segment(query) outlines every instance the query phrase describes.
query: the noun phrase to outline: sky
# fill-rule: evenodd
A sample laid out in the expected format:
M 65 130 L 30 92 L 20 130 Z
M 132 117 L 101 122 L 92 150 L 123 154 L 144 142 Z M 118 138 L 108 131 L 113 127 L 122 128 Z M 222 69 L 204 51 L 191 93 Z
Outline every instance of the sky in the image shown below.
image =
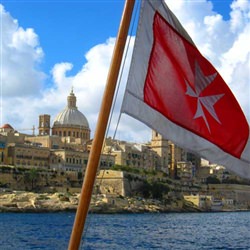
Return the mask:
M 37 135 L 38 116 L 42 114 L 51 114 L 51 124 L 58 113 L 64 109 L 67 104 L 67 99 L 72 87 L 77 98 L 77 107 L 85 115 L 89 122 L 92 138 L 94 133 L 100 105 L 115 41 L 125 1 L 119 0 L 23 0 L 2 0 L 0 4 L 0 51 L 1 55 L 0 66 L 1 99 L 0 112 L 0 126 L 7 123 L 21 132 L 32 133 L 31 127 L 35 126 Z M 250 0 L 166 0 L 168 5 L 178 18 L 193 40 L 200 51 L 215 67 L 225 80 L 240 104 L 249 122 L 250 120 Z M 151 130 L 143 124 L 122 113 L 116 135 L 116 139 L 138 142 L 148 142 L 151 137 Z M 126 62 L 108 135 L 113 137 L 119 115 L 134 41 L 135 29 L 130 34 L 131 39 Z

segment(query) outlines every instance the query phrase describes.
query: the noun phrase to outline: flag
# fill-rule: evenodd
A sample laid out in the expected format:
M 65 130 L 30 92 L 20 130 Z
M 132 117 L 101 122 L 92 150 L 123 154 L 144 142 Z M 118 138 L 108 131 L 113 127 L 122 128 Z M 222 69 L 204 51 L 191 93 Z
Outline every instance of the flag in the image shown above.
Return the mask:
M 227 85 L 213 66 L 199 51 L 190 37 L 164 1 L 156 0 L 142 1 L 140 17 L 128 79 L 121 111 L 139 120 L 158 132 L 165 138 L 190 152 L 196 153 L 211 162 L 222 165 L 242 177 L 250 178 L 250 152 L 249 125 L 237 101 Z

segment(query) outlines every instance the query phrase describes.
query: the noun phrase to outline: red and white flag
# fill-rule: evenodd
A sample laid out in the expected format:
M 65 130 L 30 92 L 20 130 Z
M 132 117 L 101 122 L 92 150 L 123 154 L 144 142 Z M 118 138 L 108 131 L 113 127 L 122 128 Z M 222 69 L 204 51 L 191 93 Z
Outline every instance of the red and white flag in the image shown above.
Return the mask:
M 188 151 L 196 153 L 213 163 L 220 164 L 242 177 L 250 178 L 250 131 L 248 123 L 237 101 L 223 79 L 209 61 L 203 57 L 189 36 L 180 23 L 164 2 L 159 0 L 142 1 L 142 7 L 129 76 L 122 107 L 122 111 L 146 124 L 157 131 L 165 138 L 170 140 Z

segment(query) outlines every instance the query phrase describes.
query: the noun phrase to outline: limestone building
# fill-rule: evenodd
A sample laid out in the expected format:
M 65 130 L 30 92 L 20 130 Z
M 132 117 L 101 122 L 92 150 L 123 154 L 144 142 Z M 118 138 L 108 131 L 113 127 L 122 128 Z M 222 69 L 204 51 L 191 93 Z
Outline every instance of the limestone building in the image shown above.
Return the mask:
M 115 156 L 115 164 L 119 165 L 132 167 L 145 169 L 150 170 L 159 170 L 159 168 L 160 156 L 153 150 L 152 150 L 150 146 L 145 144 L 131 143 L 124 141 L 114 140 L 110 138 L 106 138 L 104 145 L 104 152 L 108 154 L 109 153 L 114 156 Z
M 168 162 L 169 148 L 169 144 L 168 140 L 164 139 L 163 136 L 154 130 L 152 130 L 152 136 L 150 148 L 151 146 L 152 150 L 156 152 L 159 157 L 158 158 L 158 170 L 162 170 L 164 172 L 168 173 Z
M 55 135 L 66 138 L 67 137 L 73 138 L 78 140 L 80 144 L 85 141 L 85 142 L 90 140 L 90 130 L 88 122 L 86 118 L 78 109 L 76 105 L 76 97 L 72 89 L 68 97 L 67 98 L 67 106 L 59 113 L 57 115 L 54 120 L 52 128 L 52 135 Z
M 36 168 L 40 168 L 48 169 L 49 167 L 50 152 L 49 148 L 43 147 L 39 147 L 28 144 L 23 143 L 23 144 L 14 143 L 10 143 L 8 146 L 8 164 L 11 165 L 18 167 Z
M 90 130 L 88 121 L 84 115 L 78 109 L 76 105 L 77 99 L 72 88 L 67 98 L 67 104 L 65 108 L 55 116 L 55 120 L 51 123 L 49 114 L 45 114 L 39 115 L 38 135 L 35 135 L 34 130 L 32 135 L 24 134 L 18 132 L 10 125 L 6 124 L 0 128 L 0 163 L 9 165 L 8 164 L 20 167 L 33 168 L 45 168 L 69 172 L 81 172 L 85 170 L 88 161 L 89 151 L 92 145 L 90 138 Z M 126 166 L 151 170 L 158 170 L 175 175 L 177 174 L 177 165 L 180 161 L 182 166 L 190 166 L 193 164 L 187 163 L 187 153 L 183 150 L 164 138 L 153 130 L 151 142 L 143 144 L 131 143 L 124 141 L 114 140 L 107 138 L 104 144 L 104 151 L 101 156 L 100 163 L 100 169 L 108 169 L 115 164 Z M 185 174 L 190 176 L 190 171 L 187 172 L 185 167 Z M 189 158 L 188 162 L 193 162 L 194 159 Z
M 42 115 L 40 115 L 39 118 L 39 135 L 50 135 L 50 115 L 46 114 Z

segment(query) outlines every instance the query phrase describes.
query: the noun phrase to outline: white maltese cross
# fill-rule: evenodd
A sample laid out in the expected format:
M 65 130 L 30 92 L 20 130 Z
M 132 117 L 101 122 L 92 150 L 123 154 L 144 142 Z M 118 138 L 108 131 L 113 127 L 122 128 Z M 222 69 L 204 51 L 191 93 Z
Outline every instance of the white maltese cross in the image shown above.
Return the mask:
M 200 95 L 204 89 L 211 84 L 217 75 L 218 74 L 217 72 L 211 75 L 207 76 L 205 76 L 201 70 L 201 69 L 197 62 L 195 64 L 195 90 L 192 89 L 187 81 L 185 81 L 187 86 L 187 89 L 185 94 L 192 97 L 197 98 L 197 109 L 195 114 L 193 118 L 194 119 L 201 117 L 202 117 L 209 131 L 209 133 L 211 133 L 209 124 L 207 120 L 207 118 L 204 112 L 205 108 L 213 118 L 220 124 L 222 124 L 221 123 L 215 111 L 214 106 L 224 95 L 224 94 L 213 95 L 207 96 L 200 96 Z

